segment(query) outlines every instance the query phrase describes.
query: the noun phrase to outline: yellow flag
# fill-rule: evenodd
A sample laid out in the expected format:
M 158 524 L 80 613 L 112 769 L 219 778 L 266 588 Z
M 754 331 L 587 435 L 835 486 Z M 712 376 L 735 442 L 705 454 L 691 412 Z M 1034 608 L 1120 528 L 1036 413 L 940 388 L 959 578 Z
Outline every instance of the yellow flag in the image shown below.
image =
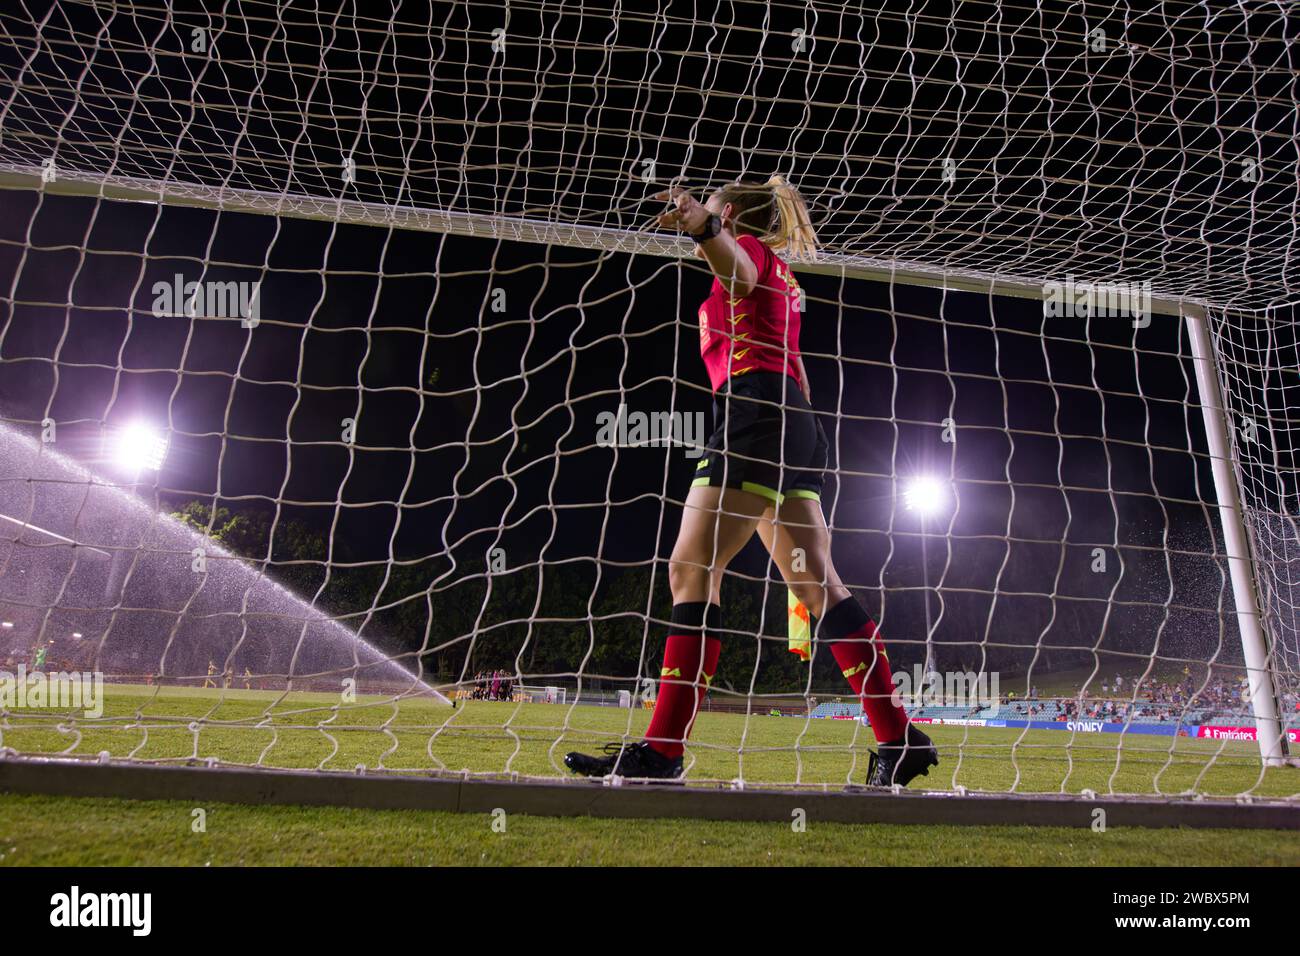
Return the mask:
M 788 647 L 789 651 L 798 655 L 803 662 L 808 662 L 811 658 L 811 635 L 810 616 L 808 610 L 791 589 L 788 593 Z

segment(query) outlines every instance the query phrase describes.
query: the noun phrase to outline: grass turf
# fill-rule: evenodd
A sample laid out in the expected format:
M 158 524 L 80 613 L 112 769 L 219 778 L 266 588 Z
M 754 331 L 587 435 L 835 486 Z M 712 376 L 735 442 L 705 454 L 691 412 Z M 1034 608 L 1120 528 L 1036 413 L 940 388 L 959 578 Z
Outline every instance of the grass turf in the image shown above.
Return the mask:
M 1300 863 L 1300 833 L 1267 831 L 1108 829 L 1105 833 L 1066 828 L 850 825 L 809 822 L 805 832 L 795 833 L 790 824 L 509 816 L 503 832 L 494 831 L 489 815 L 326 808 L 214 805 L 206 808 L 206 832 L 194 833 L 192 803 L 0 795 L 0 866 L 51 865 L 713 865 L 951 865 L 1194 866 L 1199 865 L 1294 866 Z
M 566 777 L 560 760 L 568 749 L 590 749 L 623 735 L 637 740 L 648 722 L 648 711 L 563 705 L 468 702 L 455 709 L 425 698 L 386 703 L 370 697 L 344 706 L 337 695 L 297 694 L 285 699 L 273 692 L 108 686 L 103 717 L 94 721 L 46 710 L 9 711 L 0 722 L 0 744 L 24 753 L 95 755 L 173 762 L 209 760 L 280 768 L 442 770 Z M 1081 792 L 1176 795 L 1192 791 L 1214 796 L 1300 797 L 1300 772 L 1294 768 L 1261 769 L 1255 743 L 1154 736 L 977 727 L 927 726 L 941 753 L 942 765 L 912 787 L 1010 792 Z M 687 753 L 689 781 L 730 781 L 741 777 L 749 784 L 839 786 L 865 779 L 867 749 L 876 745 L 870 730 L 852 721 L 701 712 Z
M 207 833 L 192 832 L 192 804 L 0 795 L 0 865 L 89 864 L 462 864 L 975 865 L 1051 864 L 1294 865 L 1300 862 L 1300 835 L 1285 832 L 1110 829 L 1106 833 L 1058 828 L 848 825 L 810 822 L 806 832 L 795 833 L 789 824 L 509 816 L 505 833 L 494 832 L 488 816 L 428 812 L 216 805 L 207 808 Z M 110 754 L 163 761 L 215 759 L 236 764 L 350 770 L 357 766 L 559 776 L 562 753 L 644 730 L 648 713 L 604 708 L 469 702 L 454 710 L 426 699 L 386 703 L 369 698 L 341 707 L 338 695 L 111 686 L 99 721 L 38 710 L 10 711 L 0 724 L 0 743 L 24 753 Z M 1252 743 L 984 728 L 931 727 L 944 763 L 919 785 L 1001 791 L 1175 793 L 1191 789 L 1214 795 L 1297 796 L 1300 774 L 1291 768 L 1262 772 Z M 835 785 L 862 780 L 871 733 L 854 722 L 705 713 L 700 715 L 692 738 L 690 778 Z

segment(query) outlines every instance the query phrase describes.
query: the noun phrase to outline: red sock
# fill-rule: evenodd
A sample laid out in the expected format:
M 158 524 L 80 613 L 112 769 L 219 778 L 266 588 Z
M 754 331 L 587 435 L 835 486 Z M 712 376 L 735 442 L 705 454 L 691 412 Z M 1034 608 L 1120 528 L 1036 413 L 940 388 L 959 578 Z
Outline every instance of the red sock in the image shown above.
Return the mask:
M 717 605 L 709 606 L 704 601 L 674 605 L 672 629 L 667 639 L 658 692 L 646 738 L 652 748 L 667 757 L 674 758 L 681 756 L 699 707 L 716 670 L 722 642 L 701 627 L 707 610 L 717 611 Z
M 908 720 L 904 708 L 893 699 L 895 688 L 892 681 L 891 669 L 875 624 L 851 597 L 834 606 L 825 616 L 822 622 L 823 633 L 830 638 L 830 649 L 842 672 L 861 701 L 877 740 L 883 744 L 898 741 L 905 737 Z
M 689 738 L 695 719 L 703 704 L 704 699 L 708 692 L 713 678 L 716 672 L 721 649 L 721 640 L 712 634 L 705 634 L 705 640 L 701 676 L 696 688 L 696 701 L 694 714 L 686 729 L 685 737 Z

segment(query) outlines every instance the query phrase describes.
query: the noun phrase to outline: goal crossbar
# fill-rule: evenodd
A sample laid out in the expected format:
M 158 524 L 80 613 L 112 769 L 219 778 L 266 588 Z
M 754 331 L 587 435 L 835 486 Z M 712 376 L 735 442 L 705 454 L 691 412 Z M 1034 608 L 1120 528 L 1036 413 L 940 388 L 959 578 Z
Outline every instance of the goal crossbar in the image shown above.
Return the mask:
M 330 198 L 77 172 L 61 172 L 48 181 L 39 167 L 0 163 L 0 189 L 42 190 L 55 195 L 78 196 L 130 202 L 144 202 L 381 227 L 672 258 L 685 258 L 693 247 L 688 240 L 664 232 L 640 232 L 575 223 L 461 212 L 341 198 Z M 821 250 L 816 261 L 789 260 L 795 272 L 816 273 L 952 291 L 1036 299 L 1044 297 L 1043 281 L 966 269 L 953 269 L 904 260 L 888 260 Z M 1149 308 L 1154 315 L 1181 316 L 1191 307 L 1206 309 L 1214 305 L 1201 299 L 1152 293 Z M 1090 277 L 1078 276 L 1076 282 L 1088 282 Z

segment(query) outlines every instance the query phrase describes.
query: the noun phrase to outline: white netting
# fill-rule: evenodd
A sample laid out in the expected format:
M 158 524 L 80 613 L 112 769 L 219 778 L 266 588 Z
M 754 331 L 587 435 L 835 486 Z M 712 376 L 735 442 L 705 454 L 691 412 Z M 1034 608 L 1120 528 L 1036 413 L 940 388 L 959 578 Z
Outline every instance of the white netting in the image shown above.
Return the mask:
M 240 2 L 213 13 L 160 4 L 31 4 L 7 11 L 0 169 L 38 173 L 50 161 L 66 179 L 123 185 L 175 199 L 507 236 L 520 234 L 656 251 L 661 241 L 627 235 L 644 231 L 646 181 L 722 182 L 753 171 L 793 172 L 814 205 L 828 252 L 873 270 L 900 264 L 1037 283 L 1062 277 L 1149 280 L 1157 297 L 1191 297 L 1242 308 L 1293 302 L 1296 182 L 1294 25 L 1282 5 L 1134 10 L 1105 4 L 916 6 L 905 11 L 740 3 L 706 22 L 693 7 L 665 2 L 653 15 L 620 10 L 616 16 L 546 3 L 503 8 L 445 4 L 382 11 L 363 5 L 334 14 L 274 3 Z
M 558 775 L 563 750 L 642 733 L 669 612 L 664 563 L 695 460 L 676 448 L 609 447 L 597 439 L 599 417 L 619 409 L 705 414 L 694 310 L 708 283 L 677 240 L 650 229 L 648 194 L 673 179 L 697 186 L 783 171 L 808 195 L 827 254 L 800 275 L 808 300 L 803 347 L 833 450 L 825 507 L 842 575 L 881 624 L 896 667 L 1001 676 L 995 701 L 914 700 L 946 757 L 934 785 L 994 790 L 1296 794 L 1294 781 L 1259 768 L 1243 663 L 1180 300 L 1208 303 L 1234 430 L 1249 417 L 1262 438 L 1234 446 L 1283 707 L 1296 707 L 1293 279 L 1296 123 L 1291 21 L 1277 5 L 1218 12 L 964 3 L 951 14 L 737 4 L 710 22 L 678 4 L 610 17 L 559 5 L 320 10 L 244 2 L 213 14 L 157 4 L 60 3 L 0 12 L 0 203 L 0 614 L 0 664 L 103 671 L 111 684 L 103 717 L 0 703 L 0 744 L 24 752 L 114 753 L 140 760 Z M 691 779 L 828 786 L 861 780 L 868 729 L 832 719 L 858 711 L 825 652 L 803 666 L 786 650 L 785 592 L 765 560 L 751 550 L 730 570 L 724 593 L 728 649 L 693 739 Z M 1041 303 L 1000 296 L 1083 279 L 1146 283 L 1162 317 L 1046 316 Z M 165 464 L 135 480 L 118 469 L 110 450 L 137 419 L 166 436 Z M 898 505 L 899 488 L 924 473 L 951 488 L 952 508 L 924 523 Z M 220 284 L 223 298 L 194 299 L 186 283 Z
M 1295 519 L 1300 509 L 1300 464 L 1297 460 L 1296 430 L 1300 413 L 1300 346 L 1294 309 L 1280 309 L 1258 314 L 1224 314 L 1216 325 L 1216 347 L 1221 365 L 1225 397 L 1231 416 L 1233 454 L 1243 488 L 1246 520 L 1256 558 L 1263 610 L 1273 645 L 1280 682 L 1293 694 L 1300 688 L 1300 633 L 1297 626 L 1297 587 L 1300 583 L 1300 540 Z

